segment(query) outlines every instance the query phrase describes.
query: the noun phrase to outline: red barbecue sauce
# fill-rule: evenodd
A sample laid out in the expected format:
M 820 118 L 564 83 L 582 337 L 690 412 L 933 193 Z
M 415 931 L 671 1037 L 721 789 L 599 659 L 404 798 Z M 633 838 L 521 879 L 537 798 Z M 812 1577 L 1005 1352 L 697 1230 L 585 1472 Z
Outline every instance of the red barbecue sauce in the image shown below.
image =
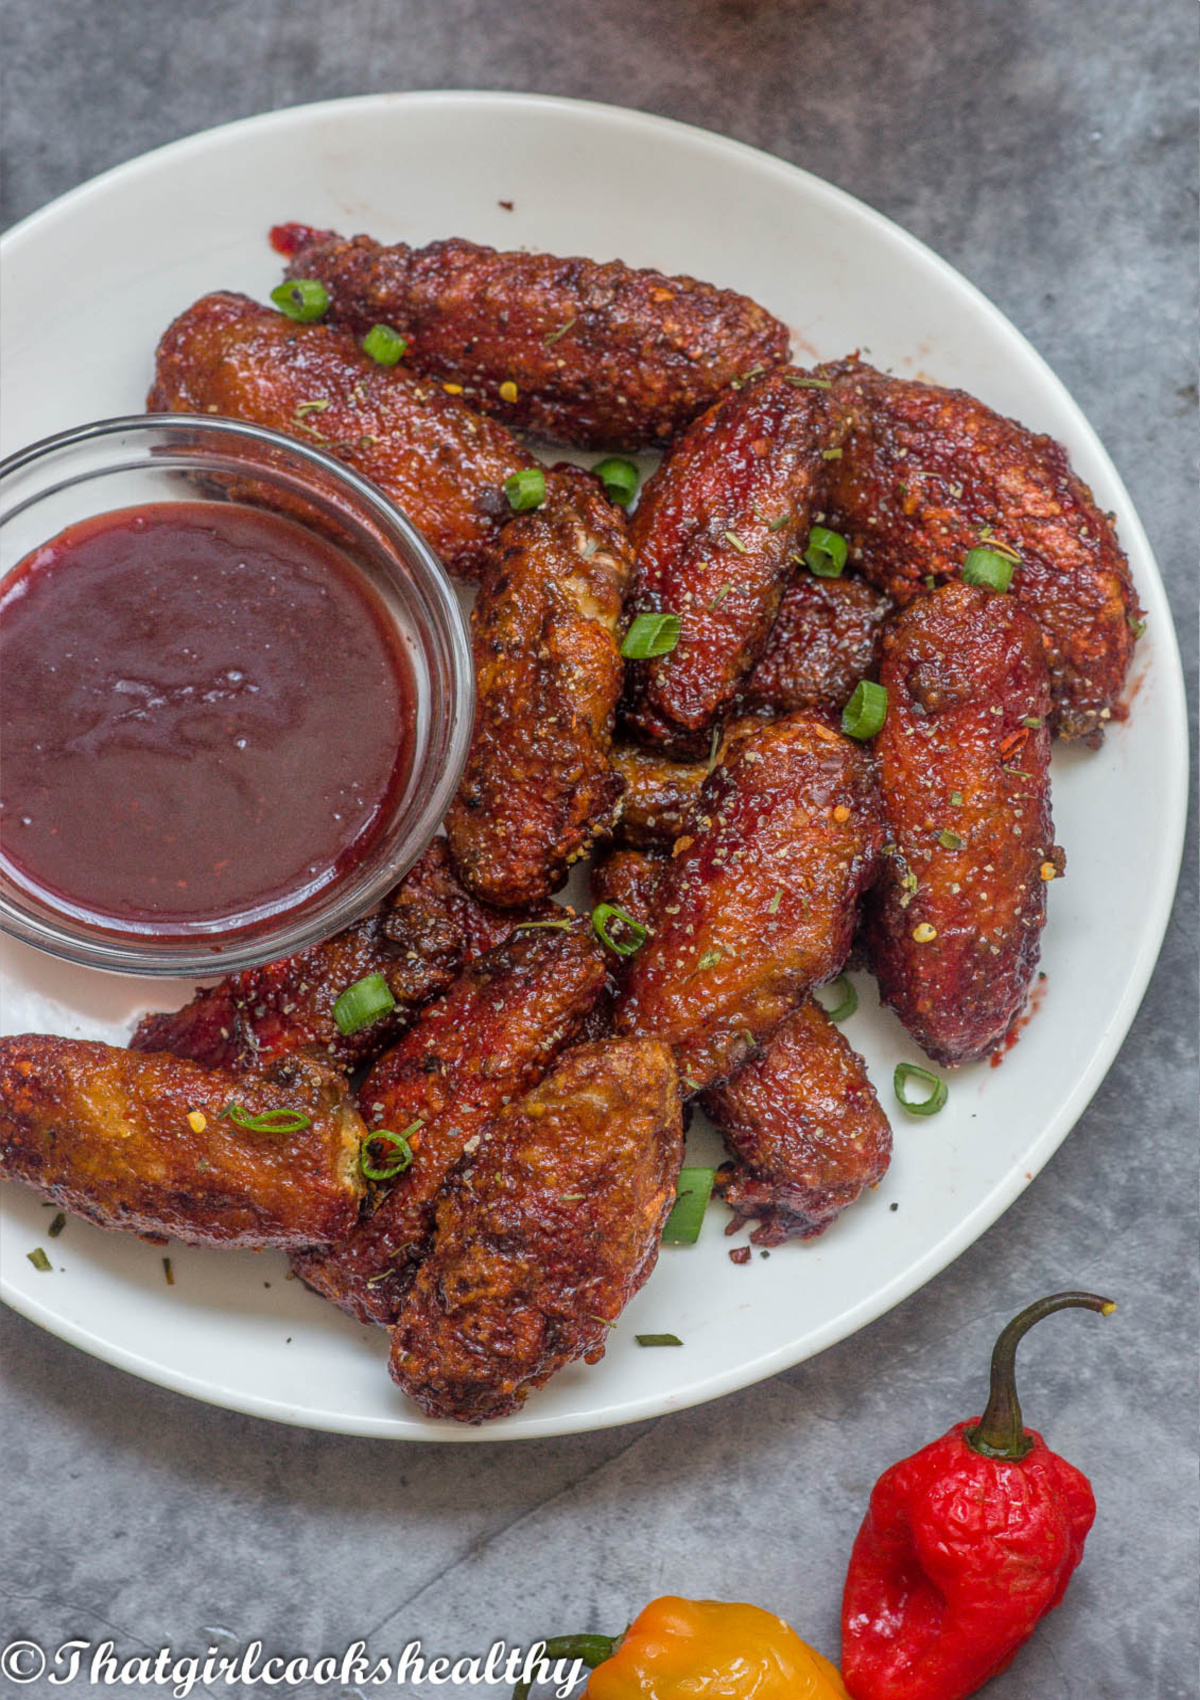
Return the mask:
M 362 862 L 377 838 L 410 773 L 415 729 L 415 686 L 409 658 L 381 599 L 336 547 L 286 518 L 245 505 L 187 501 L 116 510 L 73 526 L 26 557 L 5 581 L 0 602 L 0 852 L 6 876 L 51 906 L 109 931 L 169 937 L 278 920 Z

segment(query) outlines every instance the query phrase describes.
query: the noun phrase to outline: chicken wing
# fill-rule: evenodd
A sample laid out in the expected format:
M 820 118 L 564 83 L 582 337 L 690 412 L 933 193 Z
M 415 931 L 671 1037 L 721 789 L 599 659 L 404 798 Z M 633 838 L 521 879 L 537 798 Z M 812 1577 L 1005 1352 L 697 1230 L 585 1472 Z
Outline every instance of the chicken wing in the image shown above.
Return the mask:
M 264 1066 L 298 1050 L 315 1049 L 346 1070 L 370 1061 L 394 1041 L 424 1003 L 448 986 L 464 965 L 508 936 L 522 917 L 475 902 L 454 880 L 445 839 L 435 839 L 390 896 L 373 912 L 325 941 L 297 954 L 228 977 L 177 1011 L 145 1016 L 136 1030 L 130 1047 L 143 1051 L 169 1051 L 213 1067 L 235 1070 Z M 333 1005 L 346 989 L 372 974 L 382 974 L 395 1001 L 394 1009 L 349 1035 L 342 1033 L 333 1017 Z
M 497 423 L 477 415 L 437 385 L 398 368 L 385 368 L 364 353 L 348 333 L 323 324 L 300 324 L 241 295 L 219 292 L 203 297 L 174 321 L 158 344 L 155 381 L 146 404 L 150 412 L 214 413 L 267 426 L 327 451 L 373 481 L 418 527 L 452 573 L 470 580 L 482 569 L 511 510 L 504 492 L 505 481 L 515 472 L 533 465 L 532 457 Z
M 802 569 L 789 582 L 762 658 L 744 682 L 740 700 L 748 710 L 786 713 L 802 710 L 819 710 L 834 716 L 840 713 L 860 679 L 875 676 L 883 623 L 892 606 L 891 599 L 858 577 L 820 578 Z
M 485 1134 L 475 1159 L 455 1175 L 438 1206 L 433 1250 L 422 1264 L 393 1334 L 391 1375 L 428 1415 L 475 1423 L 512 1413 L 557 1370 L 580 1357 L 594 1364 L 604 1353 L 608 1328 L 651 1273 L 675 1191 L 683 1150 L 677 1075 L 668 1050 L 654 1041 L 610 1040 L 569 1050 L 534 1090 L 502 1111 Z
M 33 1034 L 0 1040 L 0 1172 L 31 1187 L 42 1196 L 105 1227 L 215 1247 L 296 1247 L 334 1241 L 348 1232 L 357 1217 L 362 1190 L 358 1155 L 365 1130 L 338 1071 L 311 1059 L 291 1058 L 261 1073 L 234 1075 L 173 1056 L 142 1054 L 98 1043 Z
M 630 602 L 632 613 L 671 613 L 681 620 L 678 641 L 667 654 L 630 664 L 626 717 L 639 740 L 684 757 L 707 754 L 710 727 L 729 710 L 744 676 L 761 656 L 823 491 L 829 463 L 824 454 L 835 452 L 840 428 L 827 406 L 826 382 L 789 367 L 756 378 L 729 392 L 678 438 L 644 490 L 631 528 L 638 565 Z
M 885 814 L 892 842 L 880 884 L 867 901 L 868 956 L 883 995 L 924 1050 L 936 1061 L 952 1065 L 985 1055 L 999 1043 L 1023 1006 L 1038 957 L 1048 882 L 1063 870 L 1063 856 L 1053 843 L 1048 770 L 1050 693 L 1046 664 L 1036 626 L 1016 598 L 957 582 L 920 598 L 899 615 L 885 636 L 879 679 L 889 693 L 888 719 L 875 740 Z
M 730 1232 L 747 1220 L 759 1220 L 751 1238 L 759 1245 L 774 1246 L 792 1238 L 811 1238 L 823 1232 L 860 1193 L 880 1180 L 890 1164 L 892 1134 L 862 1060 L 811 996 L 778 1027 L 764 1048 L 723 1085 L 702 1094 L 701 1105 L 725 1139 L 736 1161 L 718 1171 L 717 1188 L 735 1213 Z
M 1110 518 L 1098 510 L 1088 487 L 1073 473 L 1063 447 L 997 414 L 961 391 L 885 376 L 858 361 L 826 369 L 835 381 L 829 400 L 847 435 L 830 490 L 831 523 L 847 534 L 852 558 L 867 576 L 902 604 L 920 592 L 930 574 L 938 581 L 958 577 L 967 552 L 994 540 L 1020 553 L 1011 590 L 1038 623 L 1049 662 L 1054 700 L 1053 727 L 1063 738 L 1097 741 L 1116 710 L 1142 615 L 1125 558 Z
M 446 820 L 446 833 L 460 879 L 478 897 L 499 905 L 523 905 L 542 899 L 565 882 L 570 866 L 615 817 L 622 786 L 610 763 L 613 723 L 624 676 L 619 650 L 622 602 L 634 567 L 622 516 L 589 474 L 568 468 L 548 475 L 546 505 L 510 522 L 471 615 L 477 698 L 473 738 L 462 781 Z
M 287 275 L 323 281 L 330 294 L 329 319 L 360 336 L 382 321 L 408 338 L 407 361 L 421 375 L 459 385 L 470 404 L 515 426 L 580 448 L 654 448 L 673 436 L 740 374 L 786 361 L 790 336 L 786 327 L 744 296 L 691 279 L 609 263 L 526 252 L 501 252 L 453 238 L 418 249 L 284 226 L 272 233 L 277 246 L 294 249 Z
M 412 1148 L 412 1165 L 376 1198 L 374 1209 L 334 1248 L 294 1256 L 292 1265 L 308 1284 L 362 1322 L 392 1324 L 429 1243 L 436 1201 L 453 1169 L 504 1105 L 536 1085 L 564 1048 L 576 1038 L 607 981 L 603 953 L 587 919 L 564 919 L 521 931 L 477 960 L 373 1067 L 357 1098 L 367 1127 L 405 1134 Z M 380 1144 L 381 1162 L 396 1154 Z
M 775 722 L 744 738 L 703 784 L 699 804 L 654 895 L 654 934 L 630 959 L 615 1019 L 616 1031 L 657 1036 L 672 1046 L 686 1087 L 697 1091 L 732 1074 L 803 998 L 810 987 L 838 973 L 850 948 L 859 897 L 875 876 L 883 837 L 874 766 L 868 750 L 835 733 L 816 717 L 796 715 Z

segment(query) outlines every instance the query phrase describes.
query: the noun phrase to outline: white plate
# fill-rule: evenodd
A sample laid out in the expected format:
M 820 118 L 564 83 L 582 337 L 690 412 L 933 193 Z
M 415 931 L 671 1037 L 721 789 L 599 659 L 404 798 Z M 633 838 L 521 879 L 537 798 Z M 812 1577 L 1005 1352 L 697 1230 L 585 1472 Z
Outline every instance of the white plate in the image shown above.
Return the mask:
M 251 119 L 170 146 L 100 177 L 28 220 L 3 243 L 5 450 L 85 419 L 139 410 L 150 378 L 155 340 L 168 321 L 202 292 L 225 286 L 264 296 L 280 276 L 266 228 L 285 219 L 418 243 L 449 234 L 682 271 L 748 292 L 793 325 L 799 356 L 835 357 L 859 347 L 877 364 L 968 388 L 993 406 L 1063 440 L 1104 508 L 1114 509 L 1149 621 L 1134 671 L 1135 712 L 1098 753 L 1060 750 L 1053 761 L 1056 834 L 1069 853 L 1069 877 L 1051 893 L 1042 1007 L 1000 1069 L 971 1065 L 953 1079 L 948 1107 L 934 1120 L 913 1121 L 891 1103 L 892 1066 L 921 1055 L 860 979 L 861 1011 L 847 1024 L 895 1121 L 896 1153 L 888 1178 L 820 1240 L 732 1266 L 723 1208 L 713 1208 L 698 1248 L 665 1251 L 653 1278 L 620 1320 L 602 1365 L 567 1369 L 516 1416 L 478 1431 L 421 1419 L 386 1377 L 386 1336 L 353 1323 L 289 1280 L 279 1254 L 221 1254 L 171 1246 L 175 1286 L 166 1286 L 160 1250 L 70 1219 L 60 1239 L 45 1238 L 50 1212 L 19 1186 L 4 1189 L 3 1294 L 22 1313 L 82 1348 L 156 1382 L 244 1412 L 336 1431 L 429 1440 L 511 1439 L 590 1429 L 663 1413 L 731 1391 L 799 1361 L 859 1328 L 916 1289 L 970 1244 L 1026 1186 L 1080 1116 L 1128 1030 L 1158 953 L 1176 885 L 1186 798 L 1186 725 L 1180 668 L 1167 604 L 1143 531 L 1111 463 L 1080 411 L 1031 347 L 976 290 L 912 238 L 836 189 L 746 146 L 638 113 L 552 99 L 488 94 L 415 94 L 334 102 Z M 185 1002 L 192 987 L 87 974 L 9 944 L 4 951 L 5 1026 L 124 1041 L 141 1010 Z M 675 1331 L 684 1349 L 639 1350 L 637 1331 Z M 54 1273 L 37 1273 L 25 1256 L 38 1243 L 51 1249 Z

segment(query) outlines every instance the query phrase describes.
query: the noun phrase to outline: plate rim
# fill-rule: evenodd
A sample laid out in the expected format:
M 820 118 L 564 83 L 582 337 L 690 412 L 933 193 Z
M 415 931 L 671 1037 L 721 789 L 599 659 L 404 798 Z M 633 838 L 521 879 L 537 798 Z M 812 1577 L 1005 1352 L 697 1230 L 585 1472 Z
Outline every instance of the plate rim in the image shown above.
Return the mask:
M 672 1414 L 722 1397 L 805 1362 L 884 1315 L 943 1271 L 1004 1214 L 1069 1135 L 1111 1068 L 1141 1005 L 1170 923 L 1182 862 L 1188 809 L 1190 732 L 1186 688 L 1174 620 L 1154 551 L 1119 471 L 1081 406 L 1034 345 L 979 287 L 919 238 L 853 194 L 801 167 L 746 142 L 641 109 L 561 96 L 498 90 L 436 89 L 352 95 L 276 108 L 197 131 L 113 165 L 29 214 L 0 236 L 0 260 L 11 262 L 28 239 L 115 181 L 129 182 L 226 138 L 372 110 L 490 106 L 591 119 L 640 131 L 650 140 L 663 135 L 740 160 L 785 182 L 802 181 L 807 192 L 897 244 L 971 303 L 1023 360 L 1034 365 L 1077 431 L 1076 448 L 1084 446 L 1123 503 L 1122 530 L 1150 566 L 1149 580 L 1137 587 L 1154 621 L 1156 671 L 1174 744 L 1175 783 L 1168 788 L 1166 844 L 1158 861 L 1151 908 L 1133 964 L 1092 1059 L 1030 1150 L 971 1210 L 879 1289 L 810 1334 L 800 1355 L 786 1343 L 730 1370 L 708 1374 L 672 1395 L 646 1394 L 591 1416 L 520 1417 L 480 1428 L 413 1417 L 349 1417 L 343 1412 L 315 1411 L 166 1367 L 55 1312 L 7 1280 L 0 1280 L 0 1298 L 28 1320 L 89 1355 L 168 1390 L 225 1409 L 302 1428 L 381 1439 L 441 1444 L 520 1441 L 591 1432 Z

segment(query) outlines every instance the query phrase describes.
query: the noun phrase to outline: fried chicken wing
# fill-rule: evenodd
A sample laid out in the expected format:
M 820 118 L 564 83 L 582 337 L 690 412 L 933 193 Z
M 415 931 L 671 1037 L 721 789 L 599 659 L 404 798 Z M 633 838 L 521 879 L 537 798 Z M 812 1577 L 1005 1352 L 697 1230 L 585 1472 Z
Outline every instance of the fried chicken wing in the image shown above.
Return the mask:
M 725 1139 L 736 1161 L 718 1171 L 717 1188 L 735 1213 L 730 1232 L 747 1220 L 759 1221 L 751 1237 L 756 1244 L 773 1247 L 791 1238 L 811 1238 L 823 1232 L 862 1191 L 880 1181 L 890 1162 L 892 1134 L 862 1060 L 811 996 L 779 1026 L 761 1053 L 747 1062 L 728 1082 L 701 1095 L 701 1105 Z
M 565 882 L 570 866 L 614 819 L 622 788 L 610 760 L 616 706 L 624 678 L 619 646 L 623 598 L 634 568 L 623 517 L 590 475 L 571 468 L 548 474 L 546 505 L 509 523 L 471 615 L 477 698 L 473 738 L 461 784 L 447 816 L 445 829 L 459 877 L 476 896 L 500 905 L 523 905 L 542 899 Z
M 879 886 L 867 901 L 868 956 L 884 997 L 932 1059 L 952 1065 L 985 1055 L 999 1044 L 1023 1006 L 1037 960 L 1048 881 L 1063 869 L 1063 856 L 1053 843 L 1048 769 L 1050 693 L 1046 664 L 1036 626 L 1016 598 L 957 582 L 919 599 L 898 616 L 885 635 L 879 680 L 888 689 L 888 718 L 875 740 L 884 809 L 892 842 Z
M 94 1042 L 32 1034 L 0 1040 L 0 1172 L 29 1186 L 42 1196 L 107 1228 L 219 1247 L 294 1247 L 338 1240 L 357 1218 L 362 1188 L 357 1158 L 365 1130 L 338 1071 L 311 1059 L 291 1058 L 266 1071 L 236 1076 L 174 1056 L 142 1054 Z M 284 1111 L 295 1112 L 304 1124 L 292 1131 L 257 1131 L 238 1122 Z
M 742 716 L 713 731 L 708 759 L 689 762 L 674 759 L 660 751 L 629 742 L 616 742 L 612 762 L 625 787 L 614 835 L 619 843 L 652 851 L 668 850 L 683 831 L 709 773 L 724 760 L 735 740 L 761 727 L 763 720 L 756 716 Z
M 611 1040 L 570 1049 L 532 1092 L 499 1113 L 471 1163 L 455 1175 L 438 1206 L 433 1250 L 423 1262 L 393 1334 L 391 1375 L 428 1415 L 476 1423 L 513 1412 L 556 1371 L 574 1360 L 599 1361 L 609 1327 L 648 1277 L 656 1262 L 662 1228 L 673 1201 L 683 1150 L 678 1078 L 668 1049 L 652 1040 Z
M 593 863 L 589 871 L 590 889 L 594 904 L 612 903 L 640 925 L 652 925 L 654 897 L 660 877 L 668 865 L 667 858 L 653 855 L 634 849 L 615 849 Z
M 436 1201 L 453 1169 L 502 1107 L 536 1085 L 564 1048 L 576 1038 L 607 982 L 603 952 L 587 920 L 564 921 L 519 932 L 478 959 L 373 1067 L 357 1096 L 366 1127 L 407 1134 L 412 1150 L 412 1165 L 378 1196 L 370 1213 L 334 1248 L 294 1256 L 292 1265 L 307 1283 L 363 1323 L 392 1324 L 429 1243 Z M 395 1153 L 380 1144 L 383 1164 Z
M 201 299 L 176 319 L 159 342 L 154 385 L 146 402 L 150 412 L 213 413 L 270 427 L 329 452 L 378 485 L 420 529 L 452 574 L 471 579 L 482 569 L 511 511 L 503 490 L 506 478 L 534 461 L 500 424 L 477 415 L 439 386 L 399 368 L 385 368 L 361 351 L 352 335 L 325 324 L 298 323 L 239 294 L 217 292 Z
M 729 392 L 677 439 L 643 492 L 631 529 L 638 563 L 630 604 L 633 613 L 670 612 L 681 619 L 678 641 L 670 653 L 629 665 L 627 719 L 639 740 L 685 757 L 707 754 L 710 727 L 729 710 L 743 678 L 762 653 L 824 487 L 829 463 L 822 453 L 836 445 L 838 430 L 823 389 L 806 387 L 817 381 L 790 367 L 754 379 Z
M 264 1065 L 299 1050 L 315 1049 L 346 1070 L 369 1061 L 390 1045 L 424 1003 L 445 988 L 465 964 L 507 937 L 521 917 L 477 902 L 454 880 L 445 839 L 435 839 L 388 898 L 366 917 L 303 952 L 228 977 L 177 1011 L 145 1016 L 136 1030 L 130 1047 L 143 1051 L 169 1051 L 213 1067 L 237 1070 Z M 350 1035 L 342 1034 L 333 1017 L 333 1005 L 349 986 L 370 975 L 382 974 L 396 1003 L 391 1011 Z
M 830 490 L 831 523 L 847 534 L 853 559 L 867 576 L 902 604 L 920 592 L 930 574 L 939 581 L 958 577 L 966 553 L 993 538 L 1020 553 L 1011 590 L 1038 623 L 1049 660 L 1054 700 L 1054 728 L 1063 738 L 1099 741 L 1116 708 L 1130 662 L 1141 610 L 1110 516 L 1100 513 L 1087 486 L 1073 472 L 1062 446 L 1003 417 L 964 392 L 885 376 L 858 361 L 827 369 L 836 380 L 829 399 L 847 434 Z
M 685 1084 L 692 1091 L 714 1084 L 730 1075 L 801 1001 L 810 987 L 838 973 L 850 948 L 859 897 L 875 876 L 883 835 L 873 762 L 867 750 L 834 732 L 815 717 L 796 715 L 772 723 L 744 738 L 705 782 L 695 814 L 657 888 L 653 909 L 654 934 L 630 959 L 615 1021 L 617 1031 L 658 1036 L 672 1046 Z
M 677 433 L 739 374 L 786 361 L 790 336 L 786 327 L 746 297 L 696 280 L 587 259 L 495 250 L 458 239 L 439 241 L 420 249 L 319 232 L 283 226 L 272 234 L 278 247 L 297 241 L 288 276 L 320 279 L 330 292 L 329 318 L 360 336 L 382 321 L 408 338 L 407 360 L 421 375 L 461 385 L 470 404 L 515 426 L 581 448 L 656 447 Z
M 883 623 L 892 606 L 891 600 L 860 577 L 820 578 L 803 569 L 789 582 L 763 656 L 745 681 L 740 698 L 746 709 L 776 713 L 816 710 L 838 715 L 861 679 L 875 676 Z

